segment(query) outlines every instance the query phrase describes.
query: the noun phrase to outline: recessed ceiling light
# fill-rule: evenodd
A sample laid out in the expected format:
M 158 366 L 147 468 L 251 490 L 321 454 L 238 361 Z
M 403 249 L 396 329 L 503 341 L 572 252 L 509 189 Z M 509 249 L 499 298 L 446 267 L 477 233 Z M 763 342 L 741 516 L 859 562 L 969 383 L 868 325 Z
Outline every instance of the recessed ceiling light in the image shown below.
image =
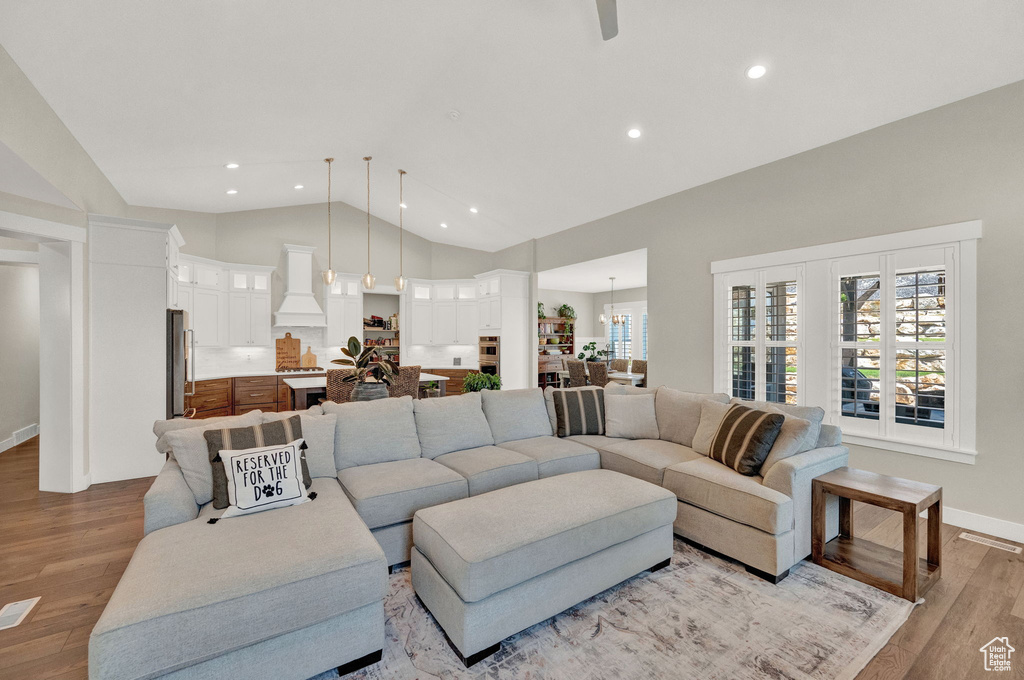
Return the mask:
M 233 163 L 233 162 L 225 165 L 226 168 L 231 169 L 235 169 L 239 168 L 239 164 L 237 163 Z
M 446 223 L 442 223 L 440 224 L 441 228 L 448 228 L 448 225 Z
M 764 65 L 756 64 L 747 69 L 746 74 L 748 78 L 753 79 L 758 79 L 762 77 L 766 74 L 767 69 Z
M 641 131 L 636 128 L 632 128 L 627 133 L 630 138 L 635 139 L 639 138 L 641 135 Z
M 233 195 L 238 193 L 239 192 L 235 189 L 230 189 L 225 192 L 229 195 Z
M 407 205 L 404 202 L 399 204 L 399 207 L 403 209 L 407 209 Z
M 298 190 L 304 188 L 304 185 L 299 184 L 294 186 L 294 189 Z
M 478 209 L 475 207 L 470 207 L 470 212 L 475 214 L 478 213 Z

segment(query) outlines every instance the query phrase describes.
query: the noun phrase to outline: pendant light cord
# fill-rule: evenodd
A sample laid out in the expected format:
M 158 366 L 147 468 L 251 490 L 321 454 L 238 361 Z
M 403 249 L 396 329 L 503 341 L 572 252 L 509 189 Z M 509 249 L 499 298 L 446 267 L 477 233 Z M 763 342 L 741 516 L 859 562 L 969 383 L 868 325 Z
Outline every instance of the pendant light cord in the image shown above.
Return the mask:
M 332 158 L 328 158 L 324 160 L 328 165 L 328 176 L 327 199 L 328 231 L 328 257 L 329 263 L 328 270 L 333 270 L 332 263 L 331 225 L 331 164 L 334 159 Z
M 406 171 L 399 169 L 400 183 L 400 277 L 404 275 L 404 227 L 403 223 L 404 207 L 404 186 L 403 182 Z
M 371 155 L 363 158 L 366 163 L 367 185 L 367 272 L 371 271 L 370 261 L 371 263 L 370 229 L 371 225 L 370 210 L 370 162 L 372 158 Z

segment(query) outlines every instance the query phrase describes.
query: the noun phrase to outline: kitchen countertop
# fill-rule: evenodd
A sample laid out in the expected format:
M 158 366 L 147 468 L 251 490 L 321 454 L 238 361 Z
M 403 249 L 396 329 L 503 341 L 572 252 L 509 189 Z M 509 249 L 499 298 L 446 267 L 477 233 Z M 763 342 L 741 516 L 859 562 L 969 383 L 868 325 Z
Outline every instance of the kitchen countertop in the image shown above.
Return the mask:
M 326 377 L 298 377 L 294 378 L 289 378 L 284 381 L 286 385 L 293 389 L 314 389 L 326 387 Z M 449 377 L 420 372 L 420 382 L 431 381 L 448 381 Z
M 314 371 L 285 371 L 263 370 L 225 371 L 224 370 L 204 371 L 197 370 L 195 380 L 200 381 L 240 377 L 263 376 L 277 375 L 278 376 L 292 376 L 315 375 L 326 373 L 327 368 L 321 368 L 320 372 Z

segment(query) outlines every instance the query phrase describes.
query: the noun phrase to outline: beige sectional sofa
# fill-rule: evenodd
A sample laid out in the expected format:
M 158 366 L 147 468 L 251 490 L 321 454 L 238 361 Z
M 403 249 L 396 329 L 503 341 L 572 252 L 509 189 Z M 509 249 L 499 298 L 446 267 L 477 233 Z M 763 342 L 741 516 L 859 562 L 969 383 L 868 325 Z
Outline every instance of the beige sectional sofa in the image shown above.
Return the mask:
M 810 552 L 810 490 L 812 478 L 848 462 L 838 428 L 818 425 L 813 445 L 766 466 L 758 477 L 745 477 L 693 449 L 704 400 L 728 401 L 725 395 L 685 393 L 663 387 L 646 391 L 654 394 L 659 439 L 619 439 L 602 436 L 557 437 L 551 395 L 536 389 L 478 393 L 431 400 L 392 399 L 352 404 L 326 404 L 301 413 L 316 501 L 209 524 L 217 515 L 167 440 L 169 431 L 185 427 L 233 427 L 251 424 L 252 414 L 216 423 L 168 421 L 157 422 L 158 449 L 171 455 L 145 498 L 145 535 L 90 639 L 90 678 L 109 680 L 164 677 L 205 678 L 260 676 L 302 679 L 336 666 L 347 672 L 378 659 L 384 643 L 383 606 L 388 568 L 411 558 L 413 520 L 418 510 L 525 482 L 583 470 L 608 469 L 666 488 L 677 496 L 675 534 L 740 561 L 762 577 L 777 581 Z M 829 536 L 838 532 L 837 510 L 830 509 Z M 810 410 L 791 407 L 789 415 L 807 418 Z M 265 421 L 289 414 L 262 414 Z

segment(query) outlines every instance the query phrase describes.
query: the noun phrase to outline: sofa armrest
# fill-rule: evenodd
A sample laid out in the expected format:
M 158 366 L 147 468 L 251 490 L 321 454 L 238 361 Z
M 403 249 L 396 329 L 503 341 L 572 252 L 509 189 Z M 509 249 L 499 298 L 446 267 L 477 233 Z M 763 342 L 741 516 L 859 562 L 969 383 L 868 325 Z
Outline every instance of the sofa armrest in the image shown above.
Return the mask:
M 837 426 L 826 424 L 822 424 L 818 440 L 815 448 L 824 448 L 842 445 L 842 430 Z
M 848 448 L 844 446 L 832 446 L 810 450 L 784 459 L 771 467 L 764 478 L 763 485 L 793 498 L 794 528 L 794 564 L 811 553 L 811 481 L 816 477 L 848 464 Z M 826 526 L 826 541 L 838 534 L 838 500 L 835 496 L 827 499 Z
M 144 497 L 144 534 L 148 534 L 159 529 L 193 520 L 198 517 L 199 507 L 196 503 L 194 495 L 184 479 L 181 469 L 174 459 L 170 457 L 165 464 Z

